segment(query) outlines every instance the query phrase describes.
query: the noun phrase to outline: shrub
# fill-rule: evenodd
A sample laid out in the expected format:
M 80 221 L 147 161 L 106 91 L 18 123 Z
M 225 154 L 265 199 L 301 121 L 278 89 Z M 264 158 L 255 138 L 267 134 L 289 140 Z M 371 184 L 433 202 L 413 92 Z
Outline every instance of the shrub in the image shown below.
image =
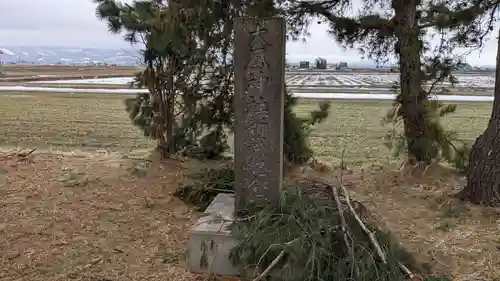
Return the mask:
M 460 172 L 463 172 L 468 164 L 468 158 L 471 146 L 470 144 L 460 140 L 456 132 L 450 130 L 446 130 L 442 124 L 442 119 L 452 113 L 456 111 L 457 106 L 446 104 L 437 100 L 429 100 L 424 101 L 426 114 L 426 125 L 428 134 L 420 145 L 425 146 L 433 162 L 446 161 Z M 392 153 L 392 158 L 397 158 L 407 151 L 407 146 L 406 139 L 401 129 L 403 121 L 401 109 L 401 104 L 402 100 L 401 93 L 395 88 L 397 95 L 393 105 L 382 120 L 382 125 L 389 125 L 391 126 L 384 138 L 384 144 Z
M 228 166 L 229 167 L 217 168 L 209 168 L 205 169 L 200 172 L 189 175 L 192 180 L 191 183 L 182 186 L 173 194 L 186 203 L 197 206 L 199 211 L 204 211 L 217 195 L 219 193 L 232 193 L 234 186 L 234 171 L 232 167 Z

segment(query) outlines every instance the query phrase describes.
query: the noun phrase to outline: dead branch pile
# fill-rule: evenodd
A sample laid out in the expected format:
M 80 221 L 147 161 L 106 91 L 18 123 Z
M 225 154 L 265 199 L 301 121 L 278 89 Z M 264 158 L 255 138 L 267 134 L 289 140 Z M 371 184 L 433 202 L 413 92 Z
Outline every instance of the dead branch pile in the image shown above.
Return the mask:
M 254 281 L 263 279 L 268 275 L 279 276 L 279 279 L 289 281 L 310 280 L 406 280 L 414 276 L 409 268 L 416 268 L 412 257 L 391 240 L 389 235 L 377 228 L 374 221 L 370 220 L 365 208 L 360 203 L 352 201 L 344 185 L 335 186 L 328 181 L 305 179 L 285 189 L 280 205 L 276 208 L 266 207 L 264 203 L 256 202 L 250 219 L 235 223 L 234 232 L 241 242 L 233 251 L 231 257 L 235 265 L 246 267 L 245 272 L 250 268 L 255 268 Z

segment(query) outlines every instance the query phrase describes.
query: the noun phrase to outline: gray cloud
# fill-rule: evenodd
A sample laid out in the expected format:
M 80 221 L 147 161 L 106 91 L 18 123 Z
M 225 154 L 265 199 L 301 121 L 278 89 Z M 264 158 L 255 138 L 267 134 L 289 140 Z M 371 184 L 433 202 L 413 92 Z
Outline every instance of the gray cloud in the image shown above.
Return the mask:
M 110 34 L 107 29 L 105 23 L 99 21 L 95 16 L 95 4 L 90 0 L 5 0 L 0 2 L 0 44 L 9 45 L 49 45 L 91 47 L 99 46 L 106 47 L 126 47 L 127 45 L 119 36 Z
M 26 45 L 31 46 L 42 45 L 46 46 L 91 47 L 116 48 L 127 48 L 131 46 L 118 35 L 109 34 L 106 25 L 95 17 L 95 4 L 90 0 L 0 0 L 0 46 Z M 345 51 L 326 34 L 326 25 L 312 24 L 310 31 L 312 35 L 305 44 L 300 42 L 288 42 L 287 47 L 287 54 L 294 58 L 311 60 L 319 56 L 324 57 L 331 61 L 358 61 L 361 56 L 354 50 Z M 487 43 L 482 53 L 475 52 L 468 57 L 469 64 L 489 65 L 494 64 L 496 53 L 496 40 L 492 39 Z M 356 3 L 360 0 L 354 0 L 356 7 Z M 354 6 L 352 10 L 358 10 Z
M 296 56 L 300 59 L 308 59 L 307 56 L 309 56 L 309 60 L 319 57 L 323 57 L 332 62 L 339 61 L 358 61 L 361 59 L 361 55 L 355 50 L 345 50 L 338 45 L 327 33 L 327 25 L 314 23 L 310 27 L 311 36 L 307 39 L 306 43 L 300 42 L 289 42 L 287 45 L 287 53 L 291 56 Z M 497 47 L 497 37 L 500 24 L 497 24 L 493 32 L 488 38 L 481 52 L 475 51 L 469 54 L 466 58 L 467 62 L 473 65 L 490 66 L 494 66 L 496 57 Z M 464 54 L 469 50 L 459 49 L 456 54 Z M 435 45 L 439 42 L 439 38 L 435 38 L 431 41 Z M 392 61 L 395 62 L 394 58 Z

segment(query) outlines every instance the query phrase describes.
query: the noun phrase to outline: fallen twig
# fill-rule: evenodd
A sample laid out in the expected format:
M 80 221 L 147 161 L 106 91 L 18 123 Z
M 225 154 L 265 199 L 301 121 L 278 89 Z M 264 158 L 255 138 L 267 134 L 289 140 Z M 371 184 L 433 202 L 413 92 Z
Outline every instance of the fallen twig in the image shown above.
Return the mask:
M 20 152 L 16 154 L 18 155 L 17 156 L 21 158 L 25 158 L 32 154 L 35 150 L 36 152 L 36 149 L 31 149 L 31 150 L 25 153 Z
M 367 235 L 370 241 L 375 249 L 377 254 L 383 263 L 387 264 L 386 257 L 374 235 L 366 226 L 355 211 L 355 210 L 350 201 L 350 198 L 347 190 L 343 184 L 342 180 L 343 176 L 342 170 L 344 165 L 343 161 L 344 159 L 345 147 L 343 148 L 341 159 L 341 168 L 340 183 L 340 187 L 344 193 L 345 203 L 348 207 L 349 210 L 352 214 L 358 224 L 361 228 Z
M 266 277 L 269 273 L 284 256 L 285 255 L 285 251 L 283 249 L 279 254 L 270 264 L 259 276 L 252 280 L 254 281 L 258 281 Z
M 8 191 L 4 191 L 0 192 L 0 195 L 7 195 L 15 193 L 20 191 L 18 190 L 6 190 Z
M 342 152 L 341 164 L 340 187 L 341 188 L 345 198 L 345 203 L 348 207 L 353 216 L 363 231 L 365 232 L 376 251 L 377 254 L 383 263 L 387 264 L 386 256 L 376 238 L 372 231 L 369 230 L 356 212 L 350 201 L 350 197 L 347 190 L 343 184 L 342 179 L 343 176 L 342 172 L 345 147 Z M 414 274 L 404 265 L 398 262 L 398 266 L 404 273 L 408 275 L 410 279 L 414 277 Z
M 279 262 L 284 256 L 285 254 L 285 250 L 282 250 L 278 255 L 270 264 L 259 276 L 252 280 L 253 281 L 258 281 L 266 277 L 270 272 Z M 286 247 L 291 246 L 290 245 L 299 240 L 299 238 L 297 238 L 284 244 L 285 246 Z M 274 246 L 275 245 L 271 245 L 270 248 Z M 266 253 L 268 252 L 267 250 Z
M 343 211 L 341 207 L 341 202 L 339 197 L 337 188 L 336 187 L 332 185 L 332 190 L 334 198 L 335 199 L 341 222 L 341 228 L 343 235 L 344 241 L 349 253 L 350 257 L 353 261 L 352 265 L 356 264 L 355 263 L 355 257 L 353 248 L 350 245 L 349 240 L 347 234 L 347 229 L 348 227 L 345 218 L 343 214 Z M 342 169 L 341 167 L 341 172 L 340 183 L 342 186 Z
M 402 271 L 406 273 L 410 279 L 413 279 L 414 276 L 412 272 L 404 265 L 398 262 L 398 265 Z
M 370 231 L 362 221 L 355 211 L 351 203 L 350 204 L 350 200 L 347 189 L 342 185 L 340 187 L 342 190 L 345 196 L 345 202 L 353 216 L 358 223 L 362 230 L 366 233 L 369 238 L 379 257 L 384 264 L 387 264 L 387 262 L 385 254 L 382 250 L 381 247 L 377 241 L 374 234 Z

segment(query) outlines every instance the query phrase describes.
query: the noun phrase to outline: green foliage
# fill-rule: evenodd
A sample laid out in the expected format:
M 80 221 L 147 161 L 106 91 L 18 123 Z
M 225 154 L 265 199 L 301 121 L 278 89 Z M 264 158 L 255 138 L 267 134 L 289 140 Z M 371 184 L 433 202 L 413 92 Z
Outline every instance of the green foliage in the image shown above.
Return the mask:
M 344 238 L 344 234 L 341 230 L 341 219 L 335 202 L 331 196 L 326 200 L 321 200 L 308 193 L 309 186 L 296 185 L 285 187 L 279 206 L 275 207 L 269 206 L 263 202 L 255 202 L 251 210 L 252 216 L 245 220 L 239 220 L 233 224 L 233 233 L 240 242 L 231 252 L 230 258 L 233 263 L 244 270 L 246 266 L 264 270 L 283 250 L 286 254 L 275 267 L 273 272 L 279 276 L 281 280 L 289 281 L 316 280 L 392 280 L 406 280 L 404 274 L 400 272 L 397 263 L 400 262 L 413 269 L 415 264 L 411 256 L 392 242 L 388 235 L 373 228 L 381 242 L 381 246 L 387 255 L 388 265 L 381 263 L 372 249 L 368 238 L 348 211 L 343 212 L 348 225 L 346 232 L 352 240 L 350 244 L 352 251 L 347 247 Z
M 218 193 L 232 193 L 234 188 L 234 171 L 232 167 L 224 167 L 219 169 L 211 168 L 204 169 L 200 172 L 188 176 L 193 182 L 182 186 L 173 194 L 188 204 L 195 205 L 199 211 L 204 211 L 213 200 Z
M 456 132 L 447 130 L 442 126 L 442 119 L 448 115 L 455 112 L 457 107 L 456 105 L 447 105 L 435 99 L 422 101 L 425 107 L 425 124 L 428 134 L 423 138 L 418 141 L 422 142 L 418 145 L 424 146 L 432 161 L 437 162 L 444 160 L 455 167 L 457 170 L 462 172 L 467 167 L 470 148 L 469 144 L 461 141 L 458 137 Z M 393 106 L 382 120 L 382 125 L 391 125 L 391 129 L 387 133 L 384 138 L 384 143 L 386 147 L 392 151 L 392 157 L 397 158 L 401 156 L 401 154 L 407 150 L 407 140 L 399 128 L 403 122 L 402 101 L 401 95 L 396 89 L 397 95 Z
M 152 123 L 153 115 L 153 110 L 152 106 L 150 102 L 150 96 L 147 94 L 140 94 L 133 98 L 129 98 L 125 99 L 125 108 L 134 126 L 141 128 L 143 132 L 145 137 L 153 138 L 155 136 L 153 128 L 150 124 Z
M 278 12 L 265 3 L 240 3 L 244 6 L 224 0 L 195 2 L 170 1 L 166 4 L 158 1 L 135 1 L 130 4 L 123 4 L 110 0 L 95 0 L 98 5 L 97 14 L 99 18 L 107 21 L 112 32 L 117 33 L 123 30 L 127 41 L 135 43 L 142 38 L 145 47 L 143 54 L 146 68 L 136 75 L 135 86 L 148 88 L 150 93 L 126 100 L 126 109 L 133 124 L 140 128 L 146 137 L 157 139 L 159 148 L 167 147 L 169 153 L 178 153 L 190 157 L 204 159 L 218 159 L 229 147 L 227 140 L 227 128 L 232 129 L 234 117 L 232 102 L 234 93 L 233 84 L 233 64 L 229 55 L 233 50 L 233 20 L 245 11 L 250 14 L 273 13 Z M 328 106 L 323 104 L 317 112 L 312 112 L 310 119 L 298 119 L 289 108 L 285 108 L 285 155 L 289 163 L 298 164 L 307 162 L 313 155 L 306 141 L 310 126 L 326 118 Z M 287 94 L 286 101 L 292 101 L 291 96 Z
M 133 43 L 144 43 L 143 54 L 145 69 L 136 75 L 135 86 L 149 88 L 149 95 L 141 95 L 126 101 L 126 108 L 133 123 L 144 131 L 145 136 L 157 139 L 159 148 L 167 150 L 167 154 L 181 153 L 190 157 L 216 159 L 228 148 L 227 135 L 224 129 L 232 123 L 231 105 L 232 97 L 232 61 L 228 55 L 232 47 L 232 21 L 239 12 L 223 0 L 219 1 L 201 2 L 171 1 L 165 2 L 152 0 L 140 1 L 125 4 L 111 0 L 94 0 L 98 3 L 97 14 L 99 18 L 107 21 L 112 32 L 117 33 L 125 30 L 125 39 Z
M 426 0 L 410 2 L 406 1 L 390 1 L 378 0 L 364 1 L 359 13 L 353 16 L 346 16 L 345 9 L 349 1 L 328 1 L 299 1 L 287 9 L 291 22 L 299 25 L 307 22 L 311 15 L 319 17 L 318 21 L 327 23 L 331 35 L 345 47 L 358 49 L 362 55 L 380 62 L 386 62 L 395 57 L 399 60 L 401 82 L 404 86 L 398 102 L 409 113 L 402 115 L 405 120 L 403 125 L 405 141 L 410 144 L 407 150 L 411 160 L 428 163 L 433 158 L 440 157 L 447 158 L 461 167 L 464 162 L 451 155 L 455 149 L 448 149 L 444 131 L 434 123 L 424 125 L 427 113 L 433 114 L 433 106 L 442 107 L 427 101 L 430 93 L 419 87 L 424 84 L 442 82 L 448 78 L 452 79 L 451 71 L 460 67 L 462 56 L 457 54 L 456 47 L 478 48 L 483 44 L 483 40 L 493 29 L 499 1 L 434 1 Z M 431 35 L 441 37 L 437 46 L 426 39 Z M 401 141 L 402 137 L 390 136 Z
M 284 154 L 286 161 L 290 164 L 305 164 L 312 158 L 313 152 L 309 145 L 308 140 L 312 127 L 313 126 L 324 121 L 328 116 L 330 107 L 330 103 L 326 101 L 319 103 L 317 110 L 311 112 L 309 118 L 299 118 L 293 111 L 294 106 L 297 104 L 297 99 L 287 92 L 285 96 L 284 121 Z
M 217 159 L 226 151 L 229 146 L 227 142 L 227 134 L 224 128 L 231 126 L 234 118 L 233 109 L 231 103 L 233 94 L 228 92 L 226 96 L 221 96 L 219 100 L 220 105 L 215 104 L 216 99 L 211 103 L 205 102 L 205 106 L 198 107 L 200 111 L 196 113 L 196 118 L 190 120 L 191 122 L 196 121 L 196 123 L 188 123 L 184 122 L 184 127 L 179 127 L 174 132 L 177 151 L 182 151 L 183 155 L 200 159 Z M 297 99 L 287 92 L 285 96 L 284 119 L 284 156 L 288 164 L 300 165 L 308 162 L 313 156 L 313 152 L 308 142 L 308 138 L 313 126 L 324 121 L 328 117 L 330 106 L 329 101 L 319 102 L 318 109 L 311 112 L 309 118 L 299 118 L 292 110 L 297 103 Z M 144 133 L 145 137 L 154 137 L 154 131 L 151 124 L 154 114 L 152 107 L 149 103 L 149 95 L 145 94 L 141 94 L 134 98 L 130 98 L 126 100 L 126 109 L 134 125 L 138 126 Z M 213 126 L 211 131 L 203 135 L 198 142 L 194 143 L 188 141 L 188 135 L 190 130 L 195 130 L 199 128 L 209 128 L 210 125 Z M 227 126 L 221 126 L 224 122 Z M 196 132 L 197 135 L 202 132 Z

